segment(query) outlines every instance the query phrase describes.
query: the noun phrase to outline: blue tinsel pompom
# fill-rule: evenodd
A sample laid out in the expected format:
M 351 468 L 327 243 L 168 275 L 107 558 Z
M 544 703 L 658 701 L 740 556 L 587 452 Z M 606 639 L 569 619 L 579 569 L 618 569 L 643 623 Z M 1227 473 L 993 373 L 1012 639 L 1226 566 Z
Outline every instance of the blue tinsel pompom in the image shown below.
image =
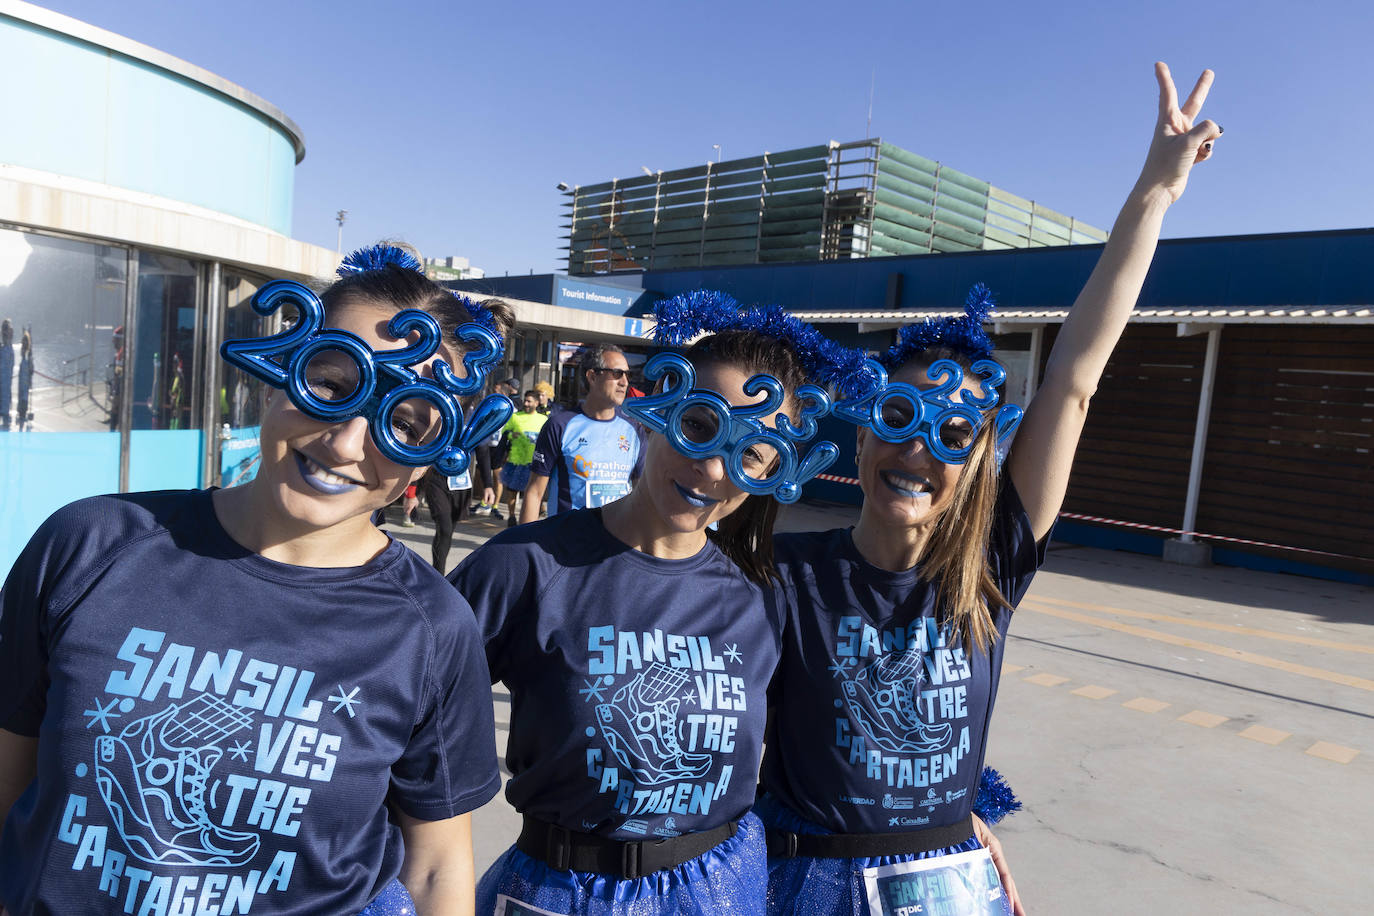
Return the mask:
M 812 326 L 795 318 L 777 304 L 743 307 L 732 297 L 722 292 L 710 290 L 697 290 L 657 302 L 655 309 L 655 342 L 665 346 L 681 346 L 701 333 L 717 333 L 734 330 L 756 333 L 788 344 L 809 377 L 820 384 L 830 384 L 857 371 L 863 360 L 863 354 L 854 355 L 828 339 Z
M 382 243 L 353 251 L 345 257 L 337 270 L 337 274 L 341 277 L 356 273 L 383 269 L 389 266 L 394 266 L 423 273 L 423 266 L 413 255 L 396 246 Z
M 1008 814 L 1021 810 L 1023 806 L 998 770 L 986 765 L 982 772 L 979 784 L 973 804 L 973 813 L 990 826 L 999 823 Z
M 714 333 L 728 328 L 739 318 L 740 306 L 736 300 L 724 293 L 710 290 L 697 290 L 657 302 L 655 306 L 655 342 L 663 346 L 681 346 L 701 332 Z
M 467 311 L 472 321 L 476 323 L 496 336 L 498 342 L 504 342 L 496 324 L 495 318 L 491 311 L 484 305 L 463 295 L 455 290 L 451 290 L 452 294 Z
M 923 351 L 937 347 L 949 348 L 972 360 L 988 358 L 995 348 L 982 327 L 995 304 L 990 290 L 984 284 L 977 284 L 972 288 L 965 302 L 965 314 L 956 318 L 929 319 L 904 327 L 899 333 L 898 342 L 878 358 L 885 368 L 892 371 Z

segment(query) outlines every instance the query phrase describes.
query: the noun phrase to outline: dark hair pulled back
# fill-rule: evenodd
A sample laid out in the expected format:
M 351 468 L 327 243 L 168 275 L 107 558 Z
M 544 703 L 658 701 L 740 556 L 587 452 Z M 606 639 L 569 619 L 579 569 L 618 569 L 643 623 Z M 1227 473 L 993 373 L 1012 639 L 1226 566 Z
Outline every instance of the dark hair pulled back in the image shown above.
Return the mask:
M 409 308 L 421 310 L 431 315 L 439 322 L 445 342 L 452 343 L 455 328 L 472 320 L 466 308 L 451 290 L 436 283 L 419 271 L 390 264 L 381 268 L 346 274 L 329 285 L 319 296 L 327 315 L 342 305 L 365 301 L 391 305 L 398 311 Z M 514 315 L 510 305 L 499 299 L 487 299 L 481 303 L 491 312 L 498 332 L 503 340 L 507 338 L 514 322 Z M 393 242 L 386 242 L 409 251 L 419 260 L 418 254 L 409 246 Z
M 799 419 L 799 406 L 793 393 L 808 380 L 797 356 L 790 345 L 775 338 L 748 331 L 725 331 L 702 338 L 683 351 L 685 356 L 697 369 L 707 365 L 731 366 L 749 375 L 769 374 L 781 382 L 787 395 L 783 408 L 794 421 Z M 753 581 L 766 586 L 779 578 L 773 559 L 773 530 L 779 503 L 771 496 L 749 495 L 739 509 L 719 521 L 716 530 L 707 532 L 707 537 Z

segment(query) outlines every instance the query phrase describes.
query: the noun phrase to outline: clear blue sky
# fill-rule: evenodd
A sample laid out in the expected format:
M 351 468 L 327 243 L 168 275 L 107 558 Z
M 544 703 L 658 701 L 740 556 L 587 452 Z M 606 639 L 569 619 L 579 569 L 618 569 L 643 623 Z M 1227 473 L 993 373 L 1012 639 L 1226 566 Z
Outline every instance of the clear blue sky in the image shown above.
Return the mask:
M 871 72 L 876 68 L 872 134 L 1099 226 L 1108 227 L 1142 160 L 1155 111 L 1154 59 L 1170 63 L 1183 97 L 1204 66 L 1218 73 L 1205 113 L 1227 129 L 1214 160 L 1200 169 L 1164 227 L 1168 237 L 1374 226 L 1374 67 L 1368 45 L 1374 30 L 1374 5 L 1365 0 L 1216 2 L 908 3 L 789 2 L 712 4 L 499 2 L 397 4 L 276 0 L 46 0 L 43 5 L 174 54 L 252 90 L 284 111 L 304 129 L 308 155 L 296 169 L 294 237 L 333 248 L 336 210 L 346 207 L 345 248 L 385 237 L 404 238 L 430 256 L 463 255 L 492 274 L 561 269 L 558 182 L 587 183 L 705 162 L 718 142 L 728 158 L 864 136 Z

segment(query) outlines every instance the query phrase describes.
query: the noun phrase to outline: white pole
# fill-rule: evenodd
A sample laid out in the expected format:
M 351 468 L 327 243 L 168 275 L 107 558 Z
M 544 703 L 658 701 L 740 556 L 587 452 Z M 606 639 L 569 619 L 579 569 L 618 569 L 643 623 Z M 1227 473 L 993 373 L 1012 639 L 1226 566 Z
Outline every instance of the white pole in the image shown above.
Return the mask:
M 1029 405 L 1033 398 L 1038 387 L 1038 378 L 1039 364 L 1043 345 L 1044 325 L 1036 325 L 1030 329 L 1030 340 L 1028 366 L 1023 397 L 1023 405 Z
M 1220 327 L 1209 329 L 1190 469 L 1184 516 L 1182 526 L 1184 532 L 1179 539 L 1185 543 L 1194 541 L 1191 533 L 1195 528 L 1201 478 L 1205 455 L 1219 346 Z

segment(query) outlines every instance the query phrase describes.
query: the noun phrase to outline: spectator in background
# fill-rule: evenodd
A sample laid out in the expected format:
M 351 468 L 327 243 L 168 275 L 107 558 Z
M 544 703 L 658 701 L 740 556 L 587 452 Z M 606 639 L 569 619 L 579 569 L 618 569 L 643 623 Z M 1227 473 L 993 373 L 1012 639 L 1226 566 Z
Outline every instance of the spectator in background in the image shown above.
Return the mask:
M 501 483 L 497 474 L 503 461 L 499 455 L 501 435 L 499 430 L 474 448 L 473 457 L 475 467 L 472 471 L 472 487 L 481 489 L 481 498 L 472 510 L 472 515 L 487 515 L 499 518 L 499 511 L 496 507 L 501 498 Z M 491 387 L 494 394 L 505 394 L 506 387 L 504 383 L 497 383 Z
M 548 418 L 538 412 L 538 394 L 534 389 L 524 393 L 521 411 L 512 415 L 503 430 L 509 441 L 508 456 L 500 474 L 505 488 L 508 522 L 507 528 L 517 525 L 516 504 L 517 496 L 525 492 L 530 478 L 530 468 L 535 445 L 541 430 Z
M 557 410 L 542 428 L 533 455 L 530 479 L 521 509 L 521 523 L 538 520 L 540 506 L 553 480 L 549 516 L 576 508 L 597 508 L 628 494 L 632 480 L 639 476 L 643 459 L 642 441 L 636 427 L 617 413 L 628 389 L 629 366 L 623 351 L 613 344 L 600 344 L 586 350 L 580 362 L 580 374 L 586 395 L 576 411 Z
M 25 330 L 22 336 L 18 378 L 18 394 L 16 420 L 16 426 L 21 430 L 31 427 L 32 416 L 30 397 L 34 372 L 33 348 L 30 330 Z
M 12 399 L 12 382 L 14 370 L 13 327 L 10 319 L 6 318 L 0 321 L 0 429 L 6 430 L 10 428 L 10 407 Z
M 467 520 L 472 491 L 472 469 L 471 465 L 460 475 L 445 475 L 431 466 L 421 481 L 429 511 L 435 523 L 435 532 L 432 544 L 432 566 L 441 573 L 445 572 L 446 564 L 456 523 Z
M 403 513 L 401 523 L 401 527 L 415 527 L 414 515 L 419 506 L 418 491 L 418 485 L 414 484 L 406 488 L 402 503 Z
M 538 413 L 547 417 L 553 409 L 554 388 L 548 381 L 541 381 L 534 386 L 534 390 L 538 397 L 538 405 L 536 409 Z

